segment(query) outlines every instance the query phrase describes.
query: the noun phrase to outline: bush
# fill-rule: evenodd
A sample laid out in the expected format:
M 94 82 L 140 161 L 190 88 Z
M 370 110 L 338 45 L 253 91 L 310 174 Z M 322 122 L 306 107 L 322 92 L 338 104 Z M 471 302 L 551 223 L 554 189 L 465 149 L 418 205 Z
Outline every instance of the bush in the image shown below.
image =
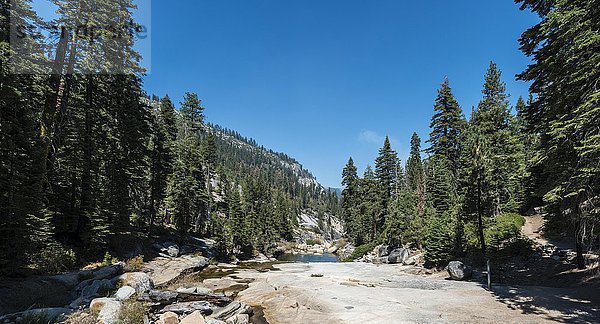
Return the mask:
M 354 252 L 347 258 L 342 261 L 347 262 L 352 261 L 357 259 L 361 257 L 374 250 L 376 244 L 377 243 L 373 242 L 372 243 L 364 244 L 359 246 L 355 248 Z
M 46 274 L 55 274 L 73 269 L 76 264 L 76 256 L 74 251 L 60 244 L 52 244 L 33 257 L 33 264 L 42 272 Z

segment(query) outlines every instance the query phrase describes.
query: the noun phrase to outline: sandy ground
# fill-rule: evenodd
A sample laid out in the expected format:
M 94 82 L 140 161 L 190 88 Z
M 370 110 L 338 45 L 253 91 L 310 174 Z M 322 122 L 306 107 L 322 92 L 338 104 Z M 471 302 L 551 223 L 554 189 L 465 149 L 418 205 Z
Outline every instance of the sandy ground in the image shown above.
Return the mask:
M 405 274 L 401 265 L 378 265 L 363 263 L 291 263 L 275 265 L 280 271 L 261 272 L 246 270 L 236 273 L 234 279 L 254 279 L 247 289 L 239 293 L 238 299 L 251 305 L 264 307 L 264 316 L 270 324 L 283 323 L 536 323 L 551 321 L 582 323 L 600 321 L 600 306 L 597 291 L 587 291 L 541 287 L 513 287 L 499 286 L 490 291 L 473 282 L 458 282 L 445 280 L 443 275 L 423 276 Z M 311 275 L 323 275 L 318 278 Z

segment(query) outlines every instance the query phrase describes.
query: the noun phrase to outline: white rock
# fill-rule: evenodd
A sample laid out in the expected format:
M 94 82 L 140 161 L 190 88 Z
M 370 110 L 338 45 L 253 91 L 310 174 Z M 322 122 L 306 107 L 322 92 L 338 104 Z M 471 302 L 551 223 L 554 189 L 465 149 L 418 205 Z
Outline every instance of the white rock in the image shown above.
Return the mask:
M 104 324 L 112 324 L 117 322 L 120 311 L 122 306 L 121 302 L 113 298 L 98 298 L 91 301 L 90 310 L 98 313 L 98 321 Z
M 117 292 L 115 293 L 115 297 L 117 300 L 124 301 L 128 299 L 136 293 L 136 291 L 133 287 L 129 286 L 124 286 L 120 288 L 119 288 Z

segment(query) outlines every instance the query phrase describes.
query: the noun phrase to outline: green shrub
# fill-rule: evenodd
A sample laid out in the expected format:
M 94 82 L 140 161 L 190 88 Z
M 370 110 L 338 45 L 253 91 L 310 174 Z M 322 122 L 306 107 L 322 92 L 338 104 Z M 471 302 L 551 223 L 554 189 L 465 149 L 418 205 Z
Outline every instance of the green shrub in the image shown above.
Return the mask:
M 351 255 L 343 261 L 347 262 L 355 260 L 361 257 L 370 252 L 375 248 L 376 244 L 375 242 L 371 242 L 373 243 L 364 244 L 357 247 L 355 249 Z
M 115 258 L 107 251 L 105 254 L 101 265 L 104 266 L 109 266 L 114 264 L 118 262 L 119 261 Z
M 452 224 L 448 215 L 445 213 L 442 215 L 433 217 L 429 223 L 424 245 L 425 249 L 424 257 L 427 262 L 435 266 L 439 266 L 449 262 L 452 256 L 454 241 Z
M 521 233 L 521 229 L 525 223 L 525 219 L 520 215 L 513 213 L 506 213 L 500 215 L 495 218 L 491 226 L 487 228 L 485 232 L 486 238 L 490 243 L 491 246 L 497 246 L 503 241 L 518 237 Z

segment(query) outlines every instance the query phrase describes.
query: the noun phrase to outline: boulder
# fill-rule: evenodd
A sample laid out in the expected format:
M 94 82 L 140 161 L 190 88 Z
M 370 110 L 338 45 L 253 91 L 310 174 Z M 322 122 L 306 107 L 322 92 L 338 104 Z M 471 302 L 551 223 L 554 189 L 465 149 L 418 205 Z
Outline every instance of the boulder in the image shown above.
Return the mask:
M 238 314 L 236 315 L 231 317 L 226 320 L 226 324 L 248 324 L 249 322 L 249 315 L 247 314 Z
M 212 313 L 211 304 L 205 301 L 194 301 L 190 302 L 183 302 L 165 306 L 160 312 L 162 313 L 165 312 L 170 312 L 178 314 L 190 314 L 196 311 L 199 311 L 203 313 L 208 315 Z
M 391 252 L 390 253 L 388 257 L 388 262 L 391 264 L 400 264 L 406 262 L 409 256 L 409 251 L 406 249 L 402 248 L 398 248 L 396 249 L 395 249 Z
M 245 304 L 237 301 L 233 301 L 228 305 L 215 313 L 212 317 L 221 320 L 225 320 L 229 318 L 238 314 L 252 314 L 252 308 Z
M 91 301 L 90 310 L 94 313 L 98 313 L 98 322 L 105 324 L 112 324 L 117 322 L 120 311 L 122 306 L 121 302 L 113 298 L 97 298 Z
M 384 257 L 389 255 L 390 251 L 390 247 L 387 245 L 379 245 L 376 249 L 376 253 L 377 257 Z
M 129 286 L 124 286 L 120 288 L 119 288 L 115 295 L 115 298 L 120 301 L 124 301 L 128 299 L 136 293 L 136 291 L 133 287 Z
M 182 319 L 180 323 L 183 324 L 205 324 L 205 321 L 203 316 L 201 312 L 199 311 L 194 311 L 189 315 Z
M 167 312 L 160 315 L 158 323 L 161 324 L 178 324 L 179 322 L 178 315 L 174 313 L 170 312 Z
M 404 264 L 409 265 L 416 265 L 420 264 L 423 260 L 424 255 L 421 253 L 408 258 L 404 263 Z
M 134 288 L 137 293 L 143 293 L 148 291 L 154 288 L 154 283 L 152 279 L 146 273 L 140 272 L 133 272 L 129 273 L 125 273 L 113 279 L 113 283 L 116 285 L 119 284 L 123 286 L 129 286 Z
M 448 265 L 447 270 L 452 280 L 464 280 L 470 278 L 472 274 L 472 269 L 461 262 L 459 261 L 451 261 Z

